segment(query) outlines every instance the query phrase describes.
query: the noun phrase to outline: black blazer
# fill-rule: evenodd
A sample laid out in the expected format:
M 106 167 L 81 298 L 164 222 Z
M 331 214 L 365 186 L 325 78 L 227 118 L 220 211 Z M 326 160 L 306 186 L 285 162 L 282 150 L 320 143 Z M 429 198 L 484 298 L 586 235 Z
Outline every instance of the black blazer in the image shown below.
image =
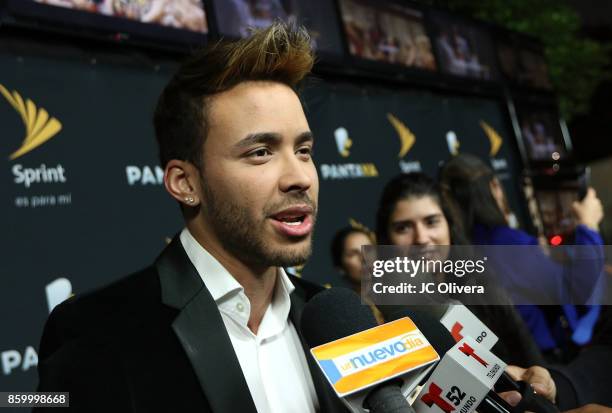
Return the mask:
M 68 300 L 56 307 L 46 323 L 39 350 L 39 391 L 70 391 L 70 411 L 89 412 L 216 412 L 256 412 L 255 406 L 216 304 L 176 237 L 161 254 L 153 265 L 98 291 Z M 302 338 L 304 348 L 322 412 L 343 412 L 347 411 L 316 366 Z M 291 295 L 290 318 L 299 333 L 301 313 L 306 300 L 323 288 L 296 278 L 291 278 L 296 288 Z

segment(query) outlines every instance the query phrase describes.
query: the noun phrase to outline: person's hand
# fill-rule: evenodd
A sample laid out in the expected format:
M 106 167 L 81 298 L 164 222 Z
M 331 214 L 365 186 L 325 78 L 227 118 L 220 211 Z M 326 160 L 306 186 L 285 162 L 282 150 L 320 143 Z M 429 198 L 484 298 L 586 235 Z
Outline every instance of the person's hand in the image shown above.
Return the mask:
M 564 413 L 612 413 L 612 408 L 597 404 L 587 404 L 587 405 L 577 408 L 565 411 Z
M 603 206 L 595 191 L 592 187 L 589 187 L 585 198 L 581 201 L 576 201 L 571 205 L 576 216 L 578 223 L 583 224 L 591 229 L 597 231 L 599 224 L 603 218 Z
M 524 381 L 530 385 L 536 393 L 544 397 L 554 403 L 556 396 L 556 386 L 549 372 L 545 368 L 538 366 L 533 366 L 527 369 L 510 365 L 506 367 L 506 371 L 515 381 Z M 500 395 L 506 402 L 512 406 L 516 406 L 521 401 L 521 395 L 516 391 L 502 392 Z

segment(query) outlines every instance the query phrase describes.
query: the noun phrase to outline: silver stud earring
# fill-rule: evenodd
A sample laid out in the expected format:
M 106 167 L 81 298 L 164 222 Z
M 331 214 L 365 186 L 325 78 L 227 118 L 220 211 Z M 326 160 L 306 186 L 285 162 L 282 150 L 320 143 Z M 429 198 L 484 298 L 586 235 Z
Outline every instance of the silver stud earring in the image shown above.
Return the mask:
M 185 200 L 187 203 L 191 204 L 195 202 L 194 198 L 192 197 L 186 197 Z

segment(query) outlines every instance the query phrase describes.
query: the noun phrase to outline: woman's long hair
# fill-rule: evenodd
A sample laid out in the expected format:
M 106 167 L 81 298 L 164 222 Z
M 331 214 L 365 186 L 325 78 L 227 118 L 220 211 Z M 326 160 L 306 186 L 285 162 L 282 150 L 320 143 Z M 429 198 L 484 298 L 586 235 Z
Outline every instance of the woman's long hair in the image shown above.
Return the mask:
M 491 183 L 495 176 L 491 168 L 476 156 L 465 154 L 460 154 L 447 161 L 440 169 L 439 177 L 441 193 L 451 207 L 460 216 L 464 234 L 471 236 L 474 226 L 478 224 L 490 227 L 507 225 L 506 219 L 491 191 Z

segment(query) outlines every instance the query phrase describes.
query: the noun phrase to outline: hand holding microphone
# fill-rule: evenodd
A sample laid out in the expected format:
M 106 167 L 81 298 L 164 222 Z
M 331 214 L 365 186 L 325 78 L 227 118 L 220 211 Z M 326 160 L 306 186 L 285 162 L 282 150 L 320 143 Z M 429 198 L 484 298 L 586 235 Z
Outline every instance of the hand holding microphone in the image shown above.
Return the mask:
M 477 384 L 477 379 L 493 388 L 504 391 L 501 396 L 491 389 L 482 397 L 478 395 L 478 384 L 474 388 L 474 401 L 471 405 L 476 405 L 479 412 L 484 413 L 523 413 L 526 409 L 538 413 L 558 413 L 558 409 L 548 400 L 542 396 L 554 398 L 554 383 L 546 370 L 540 367 L 533 367 L 529 369 L 510 368 L 510 372 L 516 376 L 503 371 L 495 373 L 494 377 L 489 377 L 491 370 L 486 376 L 495 380 L 488 380 L 479 373 L 473 367 L 479 365 L 473 363 L 472 369 L 465 362 L 460 366 L 447 360 L 446 355 L 431 375 L 438 375 L 444 381 L 446 376 L 464 377 L 467 386 L 471 380 Z M 387 315 L 388 321 L 407 316 L 417 320 L 417 324 L 422 330 L 424 325 L 430 325 L 427 330 L 433 332 L 428 335 L 432 344 L 440 354 L 453 355 L 457 361 L 455 348 L 451 349 L 456 341 L 461 343 L 467 338 L 457 333 L 474 332 L 480 332 L 480 337 L 492 338 L 490 330 L 463 306 L 455 306 L 444 311 L 443 321 L 448 329 L 454 332 L 453 336 L 437 319 L 441 312 L 436 313 L 436 318 L 431 317 L 428 313 L 422 313 L 408 309 Z M 503 362 L 488 351 L 497 341 L 496 336 L 494 340 L 477 340 L 478 343 L 466 343 L 476 350 L 470 354 L 482 354 L 491 359 L 481 367 L 487 368 L 492 363 L 505 366 Z M 545 394 L 534 393 L 531 383 L 538 383 L 548 390 Z M 461 404 L 457 404 L 459 412 L 451 411 L 455 413 L 468 413 L 472 406 L 465 407 Z M 453 397 L 452 390 L 446 394 Z M 453 328 L 458 325 L 462 325 L 461 329 Z M 524 380 L 516 383 L 515 378 Z M 481 333 L 489 331 L 489 335 Z M 454 387 L 449 382 L 449 388 Z M 462 390 L 461 394 L 468 394 Z M 417 407 L 417 413 L 421 413 Z
M 508 365 L 506 371 L 513 380 L 526 382 L 531 386 L 536 393 L 554 403 L 556 399 L 556 386 L 549 372 L 545 368 L 538 366 L 533 366 L 527 369 L 516 366 Z M 516 392 L 508 392 L 500 394 L 502 398 L 514 406 L 520 401 L 520 395 Z M 508 395 L 508 393 L 516 393 L 513 395 Z

